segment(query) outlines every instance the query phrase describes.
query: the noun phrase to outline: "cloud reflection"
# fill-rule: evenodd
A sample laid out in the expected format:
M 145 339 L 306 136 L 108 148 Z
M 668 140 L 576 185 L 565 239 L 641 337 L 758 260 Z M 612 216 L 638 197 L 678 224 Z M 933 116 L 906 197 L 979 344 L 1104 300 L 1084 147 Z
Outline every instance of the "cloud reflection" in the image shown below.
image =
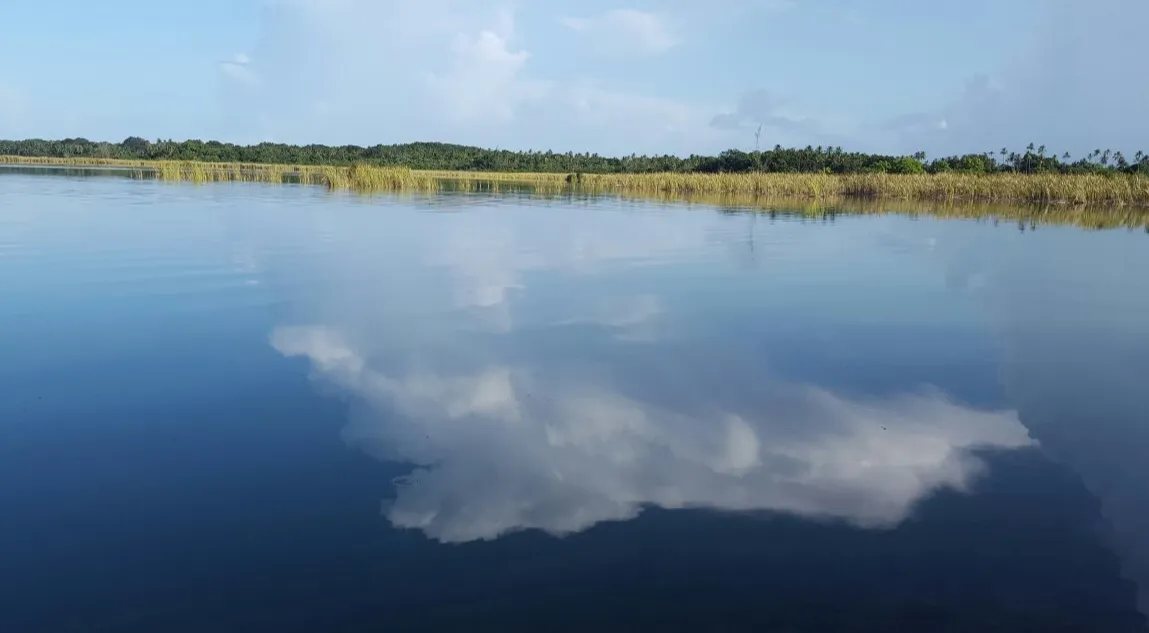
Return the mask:
M 285 356 L 308 358 L 318 378 L 354 396 L 353 416 L 343 433 L 347 441 L 381 459 L 417 464 L 412 477 L 397 483 L 396 498 L 384 508 L 387 518 L 397 527 L 420 529 L 431 538 L 450 543 L 493 538 L 515 530 L 535 528 L 557 535 L 580 531 L 602 521 L 632 519 L 646 504 L 670 508 L 700 507 L 729 511 L 780 511 L 874 527 L 893 525 L 907 516 L 915 501 L 938 487 L 965 488 L 983 467 L 969 449 L 980 446 L 1019 447 L 1033 443 L 1013 411 L 978 411 L 950 401 L 938 392 L 927 391 L 879 401 L 851 400 L 814 386 L 787 383 L 756 375 L 744 375 L 746 391 L 754 393 L 754 404 L 715 397 L 680 407 L 592 372 L 564 376 L 529 364 L 496 361 L 467 368 L 455 366 L 447 355 L 409 368 L 386 367 L 371 361 L 377 357 L 334 326 L 278 327 L 271 336 L 272 346 Z
M 603 521 L 631 519 L 647 505 L 727 511 L 777 511 L 874 527 L 894 525 L 911 513 L 914 503 L 940 487 L 966 488 L 983 469 L 974 447 L 1023 447 L 1033 443 L 1013 411 L 975 410 L 928 390 L 878 400 L 852 397 L 777 377 L 757 349 L 732 330 L 725 297 L 748 288 L 700 286 L 682 266 L 725 266 L 729 240 L 744 240 L 744 222 L 687 210 L 668 220 L 666 209 L 637 206 L 622 212 L 576 214 L 531 204 L 452 215 L 415 214 L 392 221 L 386 231 L 351 231 L 309 269 L 329 270 L 320 307 L 298 313 L 298 326 L 274 329 L 270 344 L 285 356 L 307 359 L 318 382 L 351 397 L 351 420 L 342 433 L 348 442 L 378 459 L 412 465 L 411 476 L 400 481 L 384 513 L 395 526 L 422 530 L 430 538 L 451 542 L 490 539 L 515 530 L 537 529 L 561 536 Z M 790 238 L 801 224 L 772 226 L 774 265 L 801 268 L 859 240 L 818 230 Z
M 651 342 L 657 338 L 656 324 L 664 309 L 658 297 L 650 294 L 643 294 L 630 297 L 598 301 L 585 315 L 560 321 L 557 325 L 586 325 L 599 326 L 611 331 L 618 341 Z

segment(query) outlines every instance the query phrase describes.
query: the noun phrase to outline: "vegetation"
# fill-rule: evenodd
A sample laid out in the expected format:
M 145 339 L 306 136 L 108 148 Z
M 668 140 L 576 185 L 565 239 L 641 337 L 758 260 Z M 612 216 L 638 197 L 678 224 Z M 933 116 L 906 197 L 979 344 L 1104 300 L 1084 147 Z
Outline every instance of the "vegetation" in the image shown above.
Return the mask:
M 1149 204 L 1149 178 L 1133 175 L 1074 174 L 1070 175 L 1044 174 L 1037 175 L 997 174 L 991 176 L 961 173 L 923 174 L 897 174 L 869 173 L 834 175 L 825 174 L 742 173 L 738 174 L 653 174 L 631 175 L 587 175 L 580 178 L 582 187 L 592 190 L 645 192 L 675 194 L 744 194 L 768 197 L 795 197 L 811 199 L 829 199 L 847 197 L 876 199 L 951 201 L 988 201 L 1056 204 Z
M 18 157 L 0 157 L 0 161 L 41 163 L 46 161 L 82 165 L 119 166 L 142 172 L 147 169 L 160 179 L 198 182 L 223 181 L 292 182 L 363 191 L 396 190 L 434 190 L 459 187 L 460 182 L 480 183 L 514 182 L 555 190 L 571 189 L 590 193 L 631 193 L 656 196 L 725 195 L 816 200 L 855 198 L 882 200 L 944 201 L 1125 206 L 1149 206 L 1149 178 L 1139 174 L 1112 172 L 1060 174 L 1045 172 L 1031 174 L 1008 172 L 985 174 L 951 171 L 932 174 L 848 173 L 772 173 L 768 172 L 708 173 L 585 174 L 413 170 L 406 167 L 378 166 L 357 163 L 349 166 L 236 163 L 210 163 L 190 161 L 117 161 L 110 159 L 26 159 Z
M 977 154 L 928 159 L 922 151 L 910 156 L 892 156 L 843 151 L 840 147 L 781 148 L 761 151 L 728 150 L 716 156 L 646 156 L 604 157 L 597 154 L 496 150 L 442 143 L 414 143 L 395 145 L 355 146 L 293 145 L 266 143 L 244 146 L 214 141 L 189 140 L 181 142 L 130 137 L 118 143 L 95 142 L 80 138 L 59 140 L 32 139 L 16 141 L 0 140 L 0 154 L 25 159 L 77 159 L 131 161 L 185 161 L 274 165 L 315 165 L 350 166 L 356 164 L 410 168 L 414 170 L 610 174 L 681 173 L 830 173 L 835 174 L 882 173 L 896 174 L 945 173 L 1075 174 L 1130 173 L 1149 174 L 1149 155 L 1140 151 L 1128 158 L 1120 151 L 1098 149 L 1075 160 L 1068 154 L 1047 153 L 1045 146 L 1030 145 L 1022 152 L 1003 149 Z
M 1015 222 L 1019 230 L 1032 230 L 1044 224 L 1070 225 L 1090 229 L 1136 228 L 1149 232 L 1149 204 L 1123 205 L 1104 202 L 1123 179 L 1135 184 L 1149 180 L 1134 176 L 1062 176 L 1054 175 L 1016 176 L 1012 181 L 1038 183 L 1030 188 L 1039 193 L 1067 186 L 1062 183 L 1082 181 L 1081 189 L 1089 199 L 1089 182 L 1100 182 L 1097 203 L 1073 204 L 991 201 L 959 197 L 908 197 L 912 193 L 922 196 L 922 184 L 943 183 L 952 192 L 969 190 L 974 182 L 989 180 L 992 192 L 1009 191 L 1004 175 L 901 176 L 878 174 L 839 176 L 819 174 L 757 174 L 751 178 L 731 179 L 732 175 L 712 174 L 578 175 L 536 173 L 420 171 L 398 168 L 232 164 L 167 161 L 116 161 L 73 159 L 61 170 L 76 177 L 98 174 L 196 182 L 222 181 L 319 184 L 335 190 L 380 191 L 404 191 L 416 194 L 448 192 L 486 192 L 553 200 L 606 195 L 638 204 L 665 203 L 700 205 L 727 213 L 752 212 L 830 222 L 839 216 L 886 214 Z M 851 195 L 845 185 L 851 180 L 877 189 L 874 195 Z M 740 183 L 754 183 L 748 191 Z M 93 165 L 116 169 L 91 169 Z
M 332 189 L 352 189 L 362 191 L 377 191 L 414 189 L 427 190 L 435 188 L 437 179 L 427 173 L 414 171 L 405 167 L 379 167 L 357 164 L 347 167 L 328 165 L 315 165 L 311 166 L 295 165 L 229 163 L 209 163 L 193 161 L 156 161 L 145 166 L 129 163 L 126 167 L 151 167 L 160 180 L 182 180 L 194 182 L 293 182 L 324 185 Z M 113 163 L 104 163 L 108 166 L 118 166 Z
M 1149 206 L 1149 156 L 1138 151 L 1130 161 L 1122 153 L 1098 149 L 1075 161 L 1030 144 L 1023 152 L 1000 151 L 928 160 L 922 152 L 909 156 L 889 156 L 843 151 L 839 148 L 775 149 L 749 152 L 730 150 L 715 156 L 633 156 L 613 158 L 590 154 L 495 150 L 437 143 L 417 143 L 374 147 L 272 144 L 245 146 L 209 141 L 150 141 L 135 136 L 118 143 L 94 142 L 85 139 L 0 141 L 0 162 L 42 164 L 106 165 L 144 170 L 166 180 L 292 182 L 363 191 L 390 190 L 434 190 L 446 187 L 479 187 L 478 182 L 520 182 L 543 188 L 646 195 L 735 195 L 768 198 L 785 197 L 819 201 L 847 198 L 882 200 L 989 202 L 1122 206 Z

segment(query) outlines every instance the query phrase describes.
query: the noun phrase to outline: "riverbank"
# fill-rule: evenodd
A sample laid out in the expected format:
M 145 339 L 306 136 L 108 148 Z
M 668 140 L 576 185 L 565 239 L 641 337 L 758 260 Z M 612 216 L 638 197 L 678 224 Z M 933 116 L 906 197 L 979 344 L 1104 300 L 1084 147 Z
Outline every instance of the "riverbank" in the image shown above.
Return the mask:
M 456 188 L 462 183 L 519 183 L 546 189 L 662 196 L 713 195 L 814 200 L 851 199 L 1014 204 L 1132 206 L 1149 208 L 1149 177 L 1133 174 L 1020 174 L 1014 173 L 968 174 L 958 173 L 918 174 L 718 173 L 582 174 L 457 171 L 420 171 L 401 167 L 261 164 L 123 160 L 86 158 L 36 158 L 0 156 L 0 164 L 110 167 L 151 172 L 159 179 L 198 182 L 238 181 L 247 182 L 297 182 L 353 191 L 418 190 L 432 191 L 442 188 Z

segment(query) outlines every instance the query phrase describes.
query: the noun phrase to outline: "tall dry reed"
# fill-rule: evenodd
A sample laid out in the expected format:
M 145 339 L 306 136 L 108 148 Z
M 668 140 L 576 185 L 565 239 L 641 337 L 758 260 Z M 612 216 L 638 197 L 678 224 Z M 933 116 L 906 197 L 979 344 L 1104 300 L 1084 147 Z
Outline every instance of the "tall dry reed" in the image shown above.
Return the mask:
M 638 194 L 648 196 L 682 196 L 709 195 L 812 200 L 858 199 L 977 203 L 986 202 L 1047 205 L 1149 206 L 1149 177 L 1127 174 L 1026 174 L 1000 173 L 982 175 L 955 173 L 908 175 L 875 174 L 738 173 L 732 174 L 671 173 L 637 174 L 587 174 L 417 171 L 402 167 L 384 167 L 359 164 L 348 167 L 178 161 L 121 161 L 113 159 L 79 158 L 65 159 L 0 156 L 0 164 L 89 165 L 151 169 L 159 179 L 199 182 L 233 181 L 244 182 L 297 182 L 358 191 L 410 190 L 437 191 L 449 183 L 452 189 L 493 190 L 522 185 L 551 190 L 566 190 L 594 193 Z

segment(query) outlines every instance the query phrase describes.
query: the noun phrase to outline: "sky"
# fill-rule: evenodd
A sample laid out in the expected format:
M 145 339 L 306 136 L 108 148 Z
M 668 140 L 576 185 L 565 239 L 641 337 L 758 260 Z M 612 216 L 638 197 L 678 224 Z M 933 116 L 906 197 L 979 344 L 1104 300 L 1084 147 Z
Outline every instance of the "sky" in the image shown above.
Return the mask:
M 1149 4 L 1141 0 L 970 0 L 959 4 L 913 0 L 587 0 L 579 3 L 508 0 L 208 0 L 192 3 L 129 0 L 61 0 L 51 3 L 7 2 L 0 9 L 0 138 L 83 138 L 117 141 L 130 137 L 371 145 L 416 141 L 444 141 L 492 147 L 604 153 L 710 153 L 729 148 L 753 149 L 760 124 L 760 146 L 834 145 L 865 151 L 949 153 L 1022 149 L 1029 141 L 1080 156 L 1096 148 L 1149 149 L 1149 64 L 1145 64 L 1137 28 L 1149 23 Z

